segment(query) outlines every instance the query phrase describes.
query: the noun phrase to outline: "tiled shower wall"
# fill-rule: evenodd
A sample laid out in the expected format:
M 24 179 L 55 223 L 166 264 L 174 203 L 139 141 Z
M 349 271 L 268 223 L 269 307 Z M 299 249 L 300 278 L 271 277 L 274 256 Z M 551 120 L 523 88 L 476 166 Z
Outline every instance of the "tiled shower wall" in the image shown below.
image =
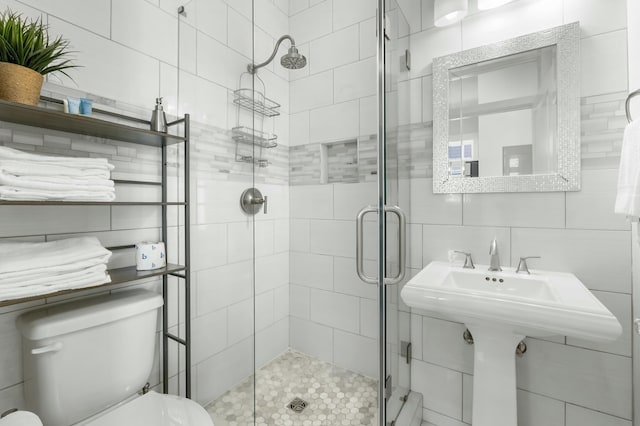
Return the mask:
M 370 174 L 376 170 L 375 135 L 376 112 L 375 1 L 317 1 L 291 0 L 290 31 L 296 40 L 308 54 L 310 65 L 290 82 L 290 155 L 291 249 L 290 338 L 292 347 L 340 366 L 373 377 L 377 376 L 377 331 L 376 288 L 360 281 L 355 272 L 355 216 L 361 208 L 376 201 L 375 175 Z M 367 232 L 365 259 L 375 259 L 375 225 L 371 221 L 366 228 Z M 327 177 L 321 173 L 322 144 L 326 144 Z M 345 154 L 357 147 L 357 156 Z M 335 147 L 344 147 L 343 152 L 336 152 Z
M 192 121 L 192 324 L 195 399 L 206 404 L 253 372 L 254 362 L 259 366 L 282 352 L 289 346 L 288 300 L 289 296 L 288 89 L 289 72 L 271 65 L 259 71 L 269 96 L 280 103 L 282 115 L 264 123 L 264 130 L 278 134 L 280 146 L 264 154 L 271 166 L 257 171 L 254 182 L 269 198 L 269 214 L 256 216 L 255 270 L 252 261 L 254 223 L 241 212 L 238 203 L 242 190 L 253 185 L 252 165 L 235 162 L 235 146 L 229 130 L 238 124 L 238 113 L 232 95 L 252 54 L 252 1 L 193 0 L 185 2 L 187 17 L 177 17 L 177 2 L 134 0 L 111 0 L 50 2 L 45 0 L 0 0 L 0 10 L 8 7 L 27 16 L 41 18 L 50 25 L 52 34 L 61 34 L 70 41 L 80 68 L 72 71 L 73 81 L 50 78 L 45 87 L 47 94 L 59 97 L 68 95 L 93 97 L 101 107 L 148 119 L 157 96 L 164 96 L 165 111 L 171 116 L 190 112 Z M 0 237 L 41 241 L 77 235 L 96 235 L 106 247 L 159 238 L 159 209 L 122 207 L 54 207 L 48 208 L 2 207 L 0 213 Z M 0 143 L 21 149 L 67 155 L 108 157 L 116 166 L 113 178 L 159 180 L 159 152 L 142 146 L 50 132 L 3 124 L 0 128 Z M 16 305 L 0 310 L 0 408 L 23 407 L 20 338 L 14 326 L 15 317 L 34 305 L 56 302 L 58 298 L 34 303 Z M 282 1 L 261 1 L 256 3 L 256 56 L 267 58 L 277 37 L 288 32 L 288 5 Z M 158 193 L 147 186 L 118 187 L 118 200 L 157 199 Z M 116 253 L 111 266 L 124 266 L 134 263 L 131 249 Z M 253 276 L 255 271 L 256 347 L 254 359 Z M 150 381 L 156 386 L 160 379 L 157 363 Z M 181 327 L 175 310 L 169 323 Z M 170 386 L 178 392 L 174 367 Z M 155 281 L 141 285 L 157 289 Z

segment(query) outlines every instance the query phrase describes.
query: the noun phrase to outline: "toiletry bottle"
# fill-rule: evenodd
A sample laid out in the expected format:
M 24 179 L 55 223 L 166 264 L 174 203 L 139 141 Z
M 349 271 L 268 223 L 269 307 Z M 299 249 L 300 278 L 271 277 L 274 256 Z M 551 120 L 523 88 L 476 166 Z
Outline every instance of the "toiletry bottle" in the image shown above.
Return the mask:
M 162 106 L 162 98 L 156 98 L 156 104 L 155 108 L 152 113 L 151 122 L 151 130 L 159 132 L 167 133 L 167 123 L 165 113 Z

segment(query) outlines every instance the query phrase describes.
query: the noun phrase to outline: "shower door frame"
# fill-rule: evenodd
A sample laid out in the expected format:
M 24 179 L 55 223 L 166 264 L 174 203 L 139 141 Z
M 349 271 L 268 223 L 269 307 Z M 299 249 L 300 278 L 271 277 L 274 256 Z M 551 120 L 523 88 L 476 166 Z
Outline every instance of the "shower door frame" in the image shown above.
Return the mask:
M 385 108 L 386 101 L 385 82 L 385 0 L 377 0 L 376 19 L 376 42 L 377 50 L 376 54 L 377 76 L 377 130 L 378 134 L 377 155 L 378 159 L 377 164 L 377 204 L 378 260 L 377 264 L 378 310 L 379 315 L 378 332 L 378 401 L 379 419 L 378 426 L 386 426 L 386 393 L 387 361 L 386 346 L 387 336 L 386 323 L 387 319 L 386 302 L 386 288 L 385 284 L 386 270 L 386 224 L 385 215 L 386 199 L 385 195 L 386 187 L 386 153 L 385 149 L 386 139 L 386 131 Z
M 393 381 L 400 377 L 392 378 L 392 369 L 387 365 L 390 357 L 388 342 L 389 333 L 387 329 L 388 313 L 388 299 L 387 294 L 388 284 L 398 284 L 404 276 L 406 266 L 405 253 L 406 247 L 402 247 L 405 243 L 405 221 L 403 212 L 398 206 L 387 206 L 388 199 L 387 146 L 387 92 L 386 65 L 387 47 L 386 18 L 387 14 L 386 5 L 386 0 L 377 0 L 376 19 L 377 67 L 377 202 L 375 206 L 377 213 L 377 237 L 378 242 L 377 271 L 378 307 L 378 380 L 378 426 L 387 426 L 392 419 L 387 419 L 388 412 L 387 408 L 388 398 L 393 396 Z M 398 221 L 398 233 L 399 255 L 398 275 L 391 279 L 387 277 L 387 258 L 388 254 L 387 245 L 387 232 L 394 231 L 394 226 L 387 226 L 387 213 L 396 213 Z M 394 176 L 398 186 L 398 176 Z M 391 378 L 389 384 L 386 378 Z

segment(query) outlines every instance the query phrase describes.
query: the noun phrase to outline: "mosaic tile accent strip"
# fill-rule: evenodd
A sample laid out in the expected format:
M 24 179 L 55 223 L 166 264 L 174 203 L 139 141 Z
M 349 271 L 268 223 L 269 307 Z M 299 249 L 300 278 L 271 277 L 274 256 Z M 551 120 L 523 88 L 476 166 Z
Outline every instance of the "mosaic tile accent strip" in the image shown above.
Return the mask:
M 321 182 L 320 171 L 321 153 L 320 144 L 307 144 L 305 145 L 293 146 L 289 148 L 289 177 L 291 185 L 307 185 L 318 184 Z
M 581 98 L 581 162 L 583 169 L 594 169 L 619 168 L 620 154 L 624 130 L 627 124 L 624 108 L 627 92 L 621 92 Z
M 335 183 L 375 181 L 375 175 L 377 168 L 377 156 L 376 135 L 358 137 L 356 140 L 350 140 L 326 144 L 328 161 L 328 183 Z M 291 147 L 289 151 L 289 185 L 315 185 L 321 183 L 321 156 L 322 144 L 316 143 Z M 353 161 L 354 157 L 358 159 L 356 165 Z
M 341 425 L 350 426 L 361 425 L 374 426 L 377 410 L 377 384 L 376 380 L 342 369 L 293 350 L 289 350 L 261 369 L 256 374 L 255 426 L 284 426 L 293 425 L 330 426 Z M 254 425 L 253 375 L 206 407 L 216 426 L 245 426 Z M 296 397 L 304 400 L 307 404 L 303 411 L 298 413 L 290 409 L 289 405 Z
M 327 145 L 327 155 L 328 167 L 327 174 L 329 183 L 340 182 L 349 182 L 351 183 L 358 182 L 358 143 L 356 139 L 352 141 L 340 142 Z
M 581 165 L 583 169 L 618 169 L 624 129 L 627 123 L 624 111 L 626 92 L 612 93 L 581 98 Z M 389 133 L 388 137 L 389 143 L 398 143 L 398 173 L 400 178 L 433 178 L 433 122 L 426 122 L 400 126 Z M 290 148 L 290 185 L 320 184 L 320 144 L 310 144 Z M 377 148 L 375 135 L 358 139 L 358 182 L 375 180 Z M 352 181 L 335 179 L 331 183 Z M 335 175 L 341 175 L 338 170 Z

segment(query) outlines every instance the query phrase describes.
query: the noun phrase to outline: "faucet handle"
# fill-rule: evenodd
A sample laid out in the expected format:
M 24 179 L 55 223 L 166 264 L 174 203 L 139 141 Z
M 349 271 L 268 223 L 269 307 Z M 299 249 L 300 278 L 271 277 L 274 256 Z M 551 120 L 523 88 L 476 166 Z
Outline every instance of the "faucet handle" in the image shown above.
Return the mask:
M 454 250 L 455 253 L 461 254 L 465 255 L 465 262 L 463 266 L 463 268 L 470 269 L 475 269 L 475 266 L 472 259 L 471 253 L 462 251 Z
M 517 269 L 516 268 L 516 273 L 523 272 L 527 272 L 525 273 L 530 274 L 527 263 L 527 259 L 538 259 L 542 257 L 540 256 L 527 256 L 525 257 L 520 257 L 519 263 Z

